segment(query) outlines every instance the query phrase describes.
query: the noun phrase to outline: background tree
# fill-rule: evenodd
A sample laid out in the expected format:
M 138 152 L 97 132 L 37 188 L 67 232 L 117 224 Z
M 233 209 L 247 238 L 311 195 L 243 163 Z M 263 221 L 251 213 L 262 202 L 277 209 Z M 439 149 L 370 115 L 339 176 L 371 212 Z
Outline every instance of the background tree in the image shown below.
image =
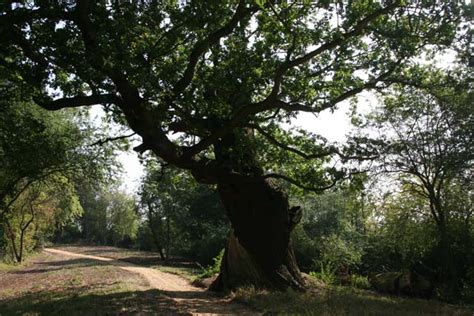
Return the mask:
M 108 238 L 108 222 L 107 209 L 109 201 L 107 200 L 106 195 L 107 188 L 103 185 L 95 185 L 81 184 L 78 188 L 78 195 L 84 210 L 83 216 L 78 219 L 78 224 L 80 235 L 85 241 L 101 245 L 107 244 Z
M 113 151 L 110 146 L 91 146 L 95 140 L 95 128 L 88 124 L 84 113 L 74 110 L 54 113 L 41 111 L 31 101 L 31 91 L 23 90 L 12 82 L 13 78 L 5 71 L 0 74 L 0 222 L 2 228 L 2 248 L 10 249 L 15 260 L 19 262 L 33 247 L 40 246 L 45 239 L 49 239 L 55 230 L 60 231 L 72 218 L 77 216 L 81 208 L 77 201 L 75 186 L 80 179 L 89 179 L 89 181 L 99 181 L 115 170 L 110 156 Z M 104 166 L 112 167 L 109 171 Z
M 381 89 L 404 74 L 403 69 L 412 65 L 411 57 L 418 56 L 424 46 L 437 47 L 451 44 L 458 23 L 463 17 L 463 1 L 381 1 L 317 2 L 237 1 L 143 2 L 137 3 L 78 0 L 73 2 L 48 3 L 37 1 L 22 4 L 13 0 L 1 5 L 2 64 L 33 91 L 35 103 L 49 110 L 98 104 L 109 105 L 106 109 L 140 136 L 143 142 L 136 150 L 142 152 L 149 150 L 169 164 L 190 171 L 198 182 L 216 185 L 232 225 L 233 232 L 223 260 L 221 275 L 216 283 L 217 287 L 234 287 L 245 283 L 278 288 L 302 288 L 304 284 L 290 246 L 290 234 L 299 208 L 290 208 L 287 195 L 274 179 L 284 180 L 307 188 L 320 189 L 331 186 L 341 174 L 320 171 L 321 162 L 310 160 L 329 156 L 336 151 L 308 133 L 285 133 L 279 123 L 287 122 L 299 112 L 322 112 L 366 89 Z M 264 141 L 286 153 L 272 159 L 258 143 Z M 279 164 L 285 156 L 291 158 L 291 165 L 284 167 Z M 170 135 L 176 131 L 184 137 L 178 142 Z M 56 90 L 63 92 L 59 97 L 51 94 Z
M 373 212 L 372 216 L 375 220 L 370 223 L 367 232 L 367 244 L 364 255 L 362 268 L 365 273 L 374 272 L 415 271 L 434 281 L 433 266 L 428 267 L 426 260 L 436 243 L 436 228 L 428 213 L 427 206 L 422 199 L 408 189 L 381 196 L 378 201 L 372 201 L 368 206 L 369 212 Z
M 54 231 L 81 215 L 82 208 L 79 202 L 73 186 L 67 179 L 60 175 L 55 175 L 47 178 L 40 182 L 38 181 L 29 186 L 10 207 L 10 211 L 3 217 L 3 224 L 5 232 L 6 248 L 10 248 L 12 257 L 15 262 L 21 263 L 24 258 L 24 254 L 29 252 L 36 247 L 41 247 L 45 240 L 52 235 Z
M 463 82 L 457 86 L 443 80 L 453 80 L 453 77 L 437 78 L 435 71 L 430 79 L 446 83 L 442 89 L 436 89 L 437 84 L 433 81 L 429 91 L 413 87 L 397 87 L 394 93 L 384 98 L 384 106 L 377 109 L 367 121 L 367 127 L 376 128 L 378 133 L 375 143 L 380 155 L 380 167 L 382 172 L 397 175 L 405 190 L 410 190 L 426 207 L 420 206 L 418 210 L 421 214 L 429 215 L 436 225 L 438 232 L 438 251 L 443 282 L 454 292 L 460 289 L 460 278 L 454 263 L 458 260 L 453 252 L 454 239 L 452 225 L 458 218 L 463 222 L 469 221 L 471 211 L 467 211 L 452 204 L 451 198 L 461 183 L 466 184 L 472 182 L 472 176 L 474 145 L 472 124 L 474 120 L 472 109 L 472 92 L 459 77 L 453 82 Z M 471 192 L 468 184 L 465 192 Z
M 162 258 L 166 258 L 169 254 L 185 256 L 198 262 L 203 265 L 209 264 L 212 260 L 225 246 L 225 240 L 228 233 L 228 220 L 225 216 L 225 212 L 216 191 L 206 186 L 197 184 L 192 178 L 190 174 L 172 167 L 157 164 L 155 159 L 147 160 L 146 167 L 146 173 L 140 191 L 142 210 L 143 224 L 148 226 L 155 248 L 159 251 Z
M 87 168 L 84 155 L 78 150 L 82 143 L 80 132 L 66 113 L 47 113 L 40 111 L 31 104 L 17 103 L 13 100 L 4 99 L 0 114 L 0 146 L 0 156 L 2 163 L 0 171 L 0 190 L 1 205 L 0 214 L 6 214 L 9 208 L 27 187 L 37 181 L 41 181 L 46 178 L 57 173 L 77 171 L 81 168 Z M 8 101 L 13 102 L 8 105 Z
M 0 109 L 0 222 L 3 231 L 1 238 L 5 241 L 2 247 L 10 250 L 15 261 L 21 262 L 27 253 L 36 246 L 40 246 L 45 239 L 50 237 L 51 233 L 65 225 L 71 218 L 77 216 L 81 209 L 77 202 L 74 181 L 83 176 L 100 178 L 103 173 L 102 163 L 109 161 L 103 151 L 97 148 L 87 148 L 91 139 L 88 128 L 81 130 L 82 125 L 80 118 L 75 118 L 73 112 L 55 113 L 43 112 L 20 98 L 16 99 L 7 88 L 0 90 L 3 97 Z
M 137 236 L 139 221 L 138 206 L 134 197 L 130 194 L 118 188 L 117 183 L 82 183 L 78 188 L 78 192 L 79 200 L 84 210 L 83 215 L 77 219 L 70 228 L 72 237 L 67 235 L 62 238 L 73 238 L 74 241 L 81 240 L 95 244 L 128 247 L 132 246 Z M 80 232 L 74 232 L 77 226 Z M 65 241 L 59 237 L 58 241 Z
M 136 237 L 138 226 L 137 204 L 134 198 L 126 193 L 121 191 L 115 191 L 111 193 L 110 203 L 108 207 L 109 219 L 109 231 L 111 242 L 114 246 L 120 245 L 124 246 L 128 244 L 131 245 Z

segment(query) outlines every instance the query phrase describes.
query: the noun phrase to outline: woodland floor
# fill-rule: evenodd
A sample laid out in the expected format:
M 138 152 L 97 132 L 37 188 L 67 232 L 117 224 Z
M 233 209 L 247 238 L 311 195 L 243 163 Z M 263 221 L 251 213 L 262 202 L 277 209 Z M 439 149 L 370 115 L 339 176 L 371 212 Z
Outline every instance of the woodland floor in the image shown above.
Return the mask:
M 372 292 L 340 287 L 327 287 L 315 285 L 312 290 L 305 293 L 288 292 L 284 293 L 274 293 L 250 289 L 242 289 L 226 297 L 215 295 L 192 285 L 190 281 L 199 269 L 189 261 L 178 260 L 163 262 L 156 254 L 108 247 L 65 246 L 46 249 L 42 252 L 29 258 L 25 264 L 16 267 L 0 265 L 0 316 L 9 315 L 188 315 L 254 315 L 258 314 L 273 315 L 283 314 L 336 315 L 474 315 L 474 309 L 467 307 L 450 305 L 435 301 L 383 296 Z
M 152 261 L 152 257 L 142 253 L 142 257 L 128 256 L 133 253 L 110 247 L 63 247 L 45 249 L 42 253 L 35 256 L 25 266 L 12 270 L 0 272 L 0 315 L 127 315 L 132 314 L 185 315 L 242 314 L 246 315 L 257 314 L 248 308 L 227 298 L 212 294 L 190 284 L 189 280 L 176 274 L 163 272 L 159 270 L 135 264 L 128 261 Z

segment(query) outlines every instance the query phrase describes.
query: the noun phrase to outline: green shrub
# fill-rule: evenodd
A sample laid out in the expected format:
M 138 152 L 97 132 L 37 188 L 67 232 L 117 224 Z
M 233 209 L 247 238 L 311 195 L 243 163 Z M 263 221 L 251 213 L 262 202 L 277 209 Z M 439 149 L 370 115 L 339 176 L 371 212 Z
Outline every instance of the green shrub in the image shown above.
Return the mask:
M 214 263 L 204 268 L 203 266 L 202 271 L 198 278 L 202 278 L 200 279 L 211 277 L 219 273 L 220 269 L 221 262 L 225 252 L 225 249 L 222 249 L 217 256 L 212 259 Z
M 320 271 L 318 272 L 309 272 L 309 275 L 314 277 L 326 284 L 329 285 L 336 284 L 337 282 L 336 269 L 337 269 L 334 265 L 329 263 L 325 264 L 321 263 L 320 266 Z
M 355 274 L 351 276 L 351 286 L 355 288 L 364 289 L 368 289 L 370 288 L 370 284 L 367 276 L 357 275 L 359 274 Z

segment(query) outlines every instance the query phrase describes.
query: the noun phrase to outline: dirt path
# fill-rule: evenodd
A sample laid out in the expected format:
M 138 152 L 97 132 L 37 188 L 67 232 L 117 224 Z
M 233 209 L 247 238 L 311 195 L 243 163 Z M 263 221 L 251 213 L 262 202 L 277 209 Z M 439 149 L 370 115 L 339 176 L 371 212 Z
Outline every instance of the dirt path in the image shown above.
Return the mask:
M 100 261 L 112 265 L 129 272 L 139 275 L 146 280 L 149 285 L 145 290 L 151 288 L 159 290 L 162 294 L 176 302 L 182 308 L 182 312 L 194 315 L 234 315 L 238 314 L 249 315 L 256 315 L 257 313 L 251 311 L 243 305 L 233 302 L 228 299 L 214 295 L 200 288 L 190 285 L 187 280 L 177 275 L 163 272 L 155 269 L 144 267 L 131 263 L 104 257 L 77 253 L 51 248 L 46 248 L 45 252 L 73 258 L 79 258 Z

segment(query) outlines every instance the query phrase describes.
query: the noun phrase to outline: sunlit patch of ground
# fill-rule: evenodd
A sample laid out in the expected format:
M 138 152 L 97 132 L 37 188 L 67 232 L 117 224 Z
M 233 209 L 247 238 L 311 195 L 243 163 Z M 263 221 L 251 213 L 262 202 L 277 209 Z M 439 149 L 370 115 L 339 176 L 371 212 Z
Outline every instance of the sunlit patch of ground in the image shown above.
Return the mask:
M 23 268 L 4 269 L 0 274 L 0 315 L 20 315 L 24 314 L 57 315 L 124 314 L 144 313 L 177 314 L 181 313 L 170 299 L 164 297 L 157 290 L 149 289 L 146 281 L 132 273 L 92 260 L 70 258 L 54 254 L 43 253 L 30 258 Z
M 165 261 L 161 259 L 158 253 L 133 250 L 119 248 L 106 246 L 67 246 L 55 248 L 82 254 L 99 256 L 128 262 L 160 270 L 164 272 L 176 274 L 184 277 L 193 282 L 202 271 L 202 269 L 195 263 L 189 260 L 178 258 L 171 258 Z
M 83 248 L 81 254 L 78 247 L 72 248 L 64 247 L 60 249 L 47 249 L 42 254 L 32 257 L 24 267 L 13 268 L 0 274 L 0 315 L 22 314 L 47 315 L 99 315 L 156 314 L 161 315 L 200 314 L 237 314 L 252 315 L 256 313 L 247 307 L 233 302 L 228 298 L 213 294 L 191 285 L 189 281 L 178 275 L 163 272 L 157 269 L 142 266 L 123 260 L 118 260 L 97 255 L 97 251 L 93 247 Z M 109 253 L 116 252 L 116 258 L 120 257 L 129 258 L 130 253 L 110 249 Z M 133 253 L 135 258 L 140 253 Z M 147 253 L 143 260 L 147 259 Z
M 210 314 L 252 315 L 256 314 L 281 315 L 409 315 L 474 315 L 473 307 L 446 304 L 438 301 L 406 298 L 381 295 L 373 292 L 344 287 L 325 286 L 312 279 L 311 290 L 305 293 L 289 291 L 283 293 L 256 290 L 252 288 L 243 288 L 227 297 L 216 296 L 194 287 L 178 275 L 192 280 L 200 270 L 189 261 L 181 260 L 162 261 L 157 254 L 109 247 L 56 247 L 71 254 L 43 253 L 32 256 L 21 266 L 0 265 L 0 315 L 120 315 L 153 314 L 163 315 Z M 163 271 L 174 274 L 163 275 Z M 234 304 L 231 300 L 245 304 Z M 93 260 L 94 256 L 101 260 Z

